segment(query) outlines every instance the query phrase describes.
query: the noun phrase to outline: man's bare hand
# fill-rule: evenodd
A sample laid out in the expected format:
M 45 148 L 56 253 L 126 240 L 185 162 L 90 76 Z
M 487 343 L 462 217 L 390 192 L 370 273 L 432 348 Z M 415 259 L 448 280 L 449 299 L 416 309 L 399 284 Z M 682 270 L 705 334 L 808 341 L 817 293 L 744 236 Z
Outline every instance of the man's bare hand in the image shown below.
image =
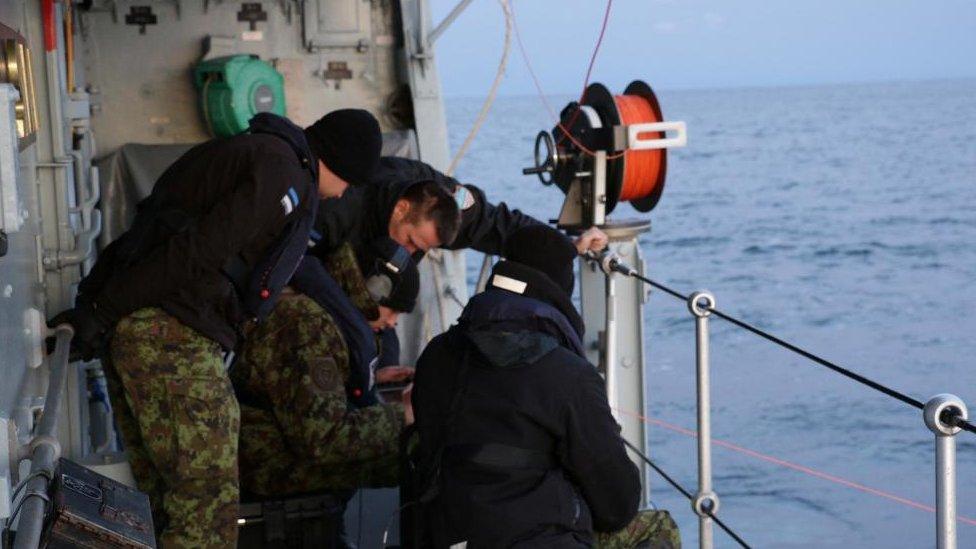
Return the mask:
M 376 383 L 381 384 L 402 382 L 411 379 L 413 376 L 415 371 L 413 367 L 405 366 L 388 366 L 375 371 Z
M 580 235 L 574 242 L 579 254 L 583 254 L 587 251 L 591 250 L 597 252 L 603 250 L 608 245 L 608 236 L 603 231 L 596 227 L 591 227 Z

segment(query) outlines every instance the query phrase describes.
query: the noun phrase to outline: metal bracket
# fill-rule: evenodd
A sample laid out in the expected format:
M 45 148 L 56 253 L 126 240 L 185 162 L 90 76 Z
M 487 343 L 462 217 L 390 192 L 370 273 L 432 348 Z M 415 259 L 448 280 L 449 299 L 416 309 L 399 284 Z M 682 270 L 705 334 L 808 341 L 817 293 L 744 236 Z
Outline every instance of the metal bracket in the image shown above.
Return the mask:
M 925 424 L 935 435 L 936 459 L 936 505 L 937 549 L 956 549 L 957 545 L 956 459 L 956 443 L 955 436 L 962 430 L 951 422 L 952 415 L 964 420 L 968 420 L 968 409 L 960 398 L 951 394 L 940 394 L 931 398 L 923 407 L 923 416 Z
M 99 173 L 97 167 L 89 166 L 88 186 L 84 189 L 84 158 L 80 151 L 71 151 L 70 156 L 63 158 L 57 158 L 54 163 L 38 163 L 37 168 L 44 168 L 67 169 L 70 165 L 73 169 L 75 184 L 83 188 L 78 188 L 78 194 L 85 196 L 79 206 L 68 208 L 68 214 L 81 214 L 83 230 L 75 233 L 76 240 L 73 248 L 69 251 L 59 250 L 46 252 L 42 260 L 44 268 L 48 270 L 55 270 L 82 263 L 91 257 L 95 247 L 94 242 L 101 233 L 102 227 L 102 221 L 101 212 L 95 207 L 100 199 Z
M 62 109 L 65 116 L 71 120 L 72 125 L 77 126 L 83 126 L 87 124 L 82 122 L 91 118 L 91 106 L 89 94 L 84 91 L 76 91 L 69 94 L 63 103 Z
M 717 513 L 720 506 L 720 502 L 718 496 L 713 492 L 703 492 L 696 495 L 692 502 L 692 510 L 700 517 L 708 517 Z
M 250 31 L 256 31 L 258 22 L 268 22 L 268 13 L 264 11 L 260 2 L 246 2 L 241 5 L 240 11 L 237 14 L 237 22 L 248 22 Z
M 698 291 L 689 296 L 688 307 L 690 312 L 695 316 L 699 318 L 703 318 L 709 316 L 716 303 L 713 295 L 706 291 Z
M 130 12 L 125 17 L 125 24 L 139 26 L 139 34 L 146 35 L 146 25 L 158 25 L 158 17 L 152 12 L 152 6 L 130 6 Z
M 683 147 L 687 145 L 687 132 L 686 123 L 682 121 L 671 121 L 614 126 L 613 131 L 613 145 L 615 150 L 642 150 L 663 149 L 675 147 Z M 658 137 L 657 133 L 671 132 L 676 135 L 670 137 Z M 649 137 L 644 135 L 649 133 L 654 135 Z

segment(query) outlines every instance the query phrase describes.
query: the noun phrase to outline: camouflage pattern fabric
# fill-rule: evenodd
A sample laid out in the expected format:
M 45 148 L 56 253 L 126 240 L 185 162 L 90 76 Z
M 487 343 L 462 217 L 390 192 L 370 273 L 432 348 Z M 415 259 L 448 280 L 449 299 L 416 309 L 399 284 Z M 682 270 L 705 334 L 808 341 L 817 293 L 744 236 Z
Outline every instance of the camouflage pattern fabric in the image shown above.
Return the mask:
M 265 497 L 278 497 L 312 492 L 353 490 L 365 487 L 395 487 L 399 483 L 397 454 L 393 453 L 381 455 L 372 459 L 359 459 L 353 454 L 346 461 L 324 466 L 298 456 L 288 447 L 278 423 L 271 412 L 255 407 L 241 405 L 242 425 L 240 456 L 241 482 L 242 492 L 250 496 Z
M 106 367 L 111 389 L 117 424 L 123 435 L 140 489 L 149 493 L 152 499 L 160 546 L 164 548 L 235 548 L 237 538 L 238 484 L 237 448 L 240 425 L 240 411 L 224 368 L 220 346 L 157 308 L 145 308 L 132 313 L 117 325 Z
M 330 315 L 309 297 L 299 294 L 284 294 L 269 317 L 251 332 L 230 375 L 242 405 L 243 420 L 240 453 L 242 488 L 246 493 L 263 496 L 365 486 L 396 486 L 398 440 L 403 424 L 403 412 L 400 404 L 382 404 L 359 409 L 349 407 L 344 383 L 348 376 L 348 353 L 338 328 Z
M 617 532 L 611 533 L 597 533 L 595 546 L 599 549 L 681 549 L 680 533 L 677 526 L 668 511 L 658 510 L 646 510 L 638 513 L 627 527 Z
M 374 319 L 378 317 L 378 310 L 377 305 L 372 299 L 368 291 L 353 248 L 349 243 L 345 243 L 323 259 L 326 269 L 349 297 L 353 304 L 357 308 L 369 319 Z

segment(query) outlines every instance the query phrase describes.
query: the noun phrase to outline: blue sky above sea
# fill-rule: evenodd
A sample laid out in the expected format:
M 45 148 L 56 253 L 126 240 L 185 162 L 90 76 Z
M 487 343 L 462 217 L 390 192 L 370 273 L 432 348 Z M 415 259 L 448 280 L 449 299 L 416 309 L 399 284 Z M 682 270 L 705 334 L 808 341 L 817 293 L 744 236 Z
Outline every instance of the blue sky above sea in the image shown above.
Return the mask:
M 863 82 L 959 79 L 976 78 L 976 2 L 969 0 L 818 0 L 794 0 L 778 2 L 766 0 L 616 0 L 592 77 L 615 90 L 640 77 L 660 89 L 768 87 Z M 607 3 L 602 0 L 512 0 L 528 55 L 546 94 L 578 94 Z M 504 20 L 498 0 L 475 0 L 436 44 L 437 61 L 445 96 L 484 96 L 493 79 L 503 45 Z M 507 73 L 499 91 L 501 95 L 524 95 L 537 93 L 513 38 Z M 431 0 L 435 24 L 454 6 L 457 0 Z

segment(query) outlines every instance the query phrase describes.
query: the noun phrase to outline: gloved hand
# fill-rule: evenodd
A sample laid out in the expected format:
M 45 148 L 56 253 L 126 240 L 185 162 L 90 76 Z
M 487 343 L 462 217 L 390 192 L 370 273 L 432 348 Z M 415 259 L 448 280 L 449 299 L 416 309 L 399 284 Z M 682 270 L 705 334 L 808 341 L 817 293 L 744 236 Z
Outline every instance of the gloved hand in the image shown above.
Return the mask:
M 107 347 L 111 323 L 104 315 L 100 315 L 92 305 L 85 304 L 64 311 L 58 314 L 47 323 L 49 328 L 54 328 L 61 324 L 70 324 L 74 330 L 74 335 L 72 339 L 69 358 L 70 361 L 83 360 L 88 361 L 98 357 Z M 50 350 L 53 346 L 53 338 L 48 338 L 48 346 Z

